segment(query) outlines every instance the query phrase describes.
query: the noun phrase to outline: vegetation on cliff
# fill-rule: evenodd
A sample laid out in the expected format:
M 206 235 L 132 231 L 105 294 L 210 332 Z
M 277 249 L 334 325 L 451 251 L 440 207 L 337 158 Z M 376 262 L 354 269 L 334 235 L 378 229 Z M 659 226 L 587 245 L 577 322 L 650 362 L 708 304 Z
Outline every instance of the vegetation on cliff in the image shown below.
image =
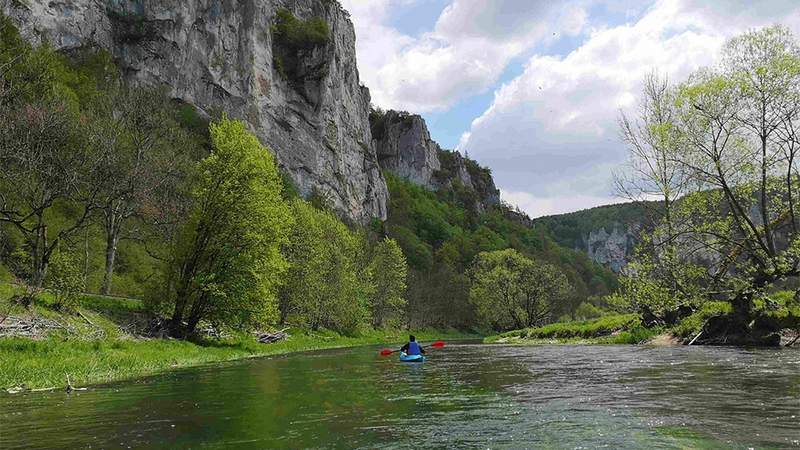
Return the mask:
M 559 244 L 568 248 L 585 250 L 589 234 L 602 229 L 609 233 L 615 228 L 622 227 L 623 231 L 631 225 L 649 228 L 654 215 L 658 211 L 657 202 L 634 202 L 612 205 L 607 205 L 570 213 L 543 217 L 534 219 L 535 226 L 544 228 L 551 237 Z
M 301 66 L 303 61 L 313 50 L 327 45 L 330 40 L 330 28 L 326 20 L 321 17 L 313 17 L 306 20 L 298 19 L 289 9 L 281 8 L 277 10 L 274 23 L 270 29 L 273 41 L 273 61 L 278 72 L 284 77 L 291 81 L 295 81 L 308 75 Z

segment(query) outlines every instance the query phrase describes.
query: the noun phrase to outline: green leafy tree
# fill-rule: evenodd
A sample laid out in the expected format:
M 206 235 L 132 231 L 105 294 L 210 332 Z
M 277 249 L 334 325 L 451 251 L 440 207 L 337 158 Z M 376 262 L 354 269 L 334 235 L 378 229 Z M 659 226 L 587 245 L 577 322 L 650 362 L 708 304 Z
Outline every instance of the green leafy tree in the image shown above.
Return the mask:
M 374 284 L 374 291 L 371 297 L 371 303 L 373 324 L 376 328 L 382 326 L 389 320 L 398 318 L 402 312 L 407 303 L 404 297 L 406 289 L 407 265 L 402 250 L 394 239 L 386 238 L 376 245 L 369 268 Z
M 174 189 L 188 171 L 195 143 L 180 126 L 175 117 L 175 113 L 167 95 L 161 90 L 115 86 L 100 105 L 96 105 L 98 119 L 92 129 L 91 136 L 97 145 L 108 149 L 108 157 L 101 168 L 106 182 L 102 185 L 96 208 L 100 213 L 102 226 L 106 236 L 105 267 L 101 291 L 110 295 L 118 246 L 121 240 L 142 238 L 144 234 L 141 225 L 142 220 L 148 222 L 154 219 L 148 210 L 154 207 L 166 189 Z
M 481 319 L 496 330 L 505 330 L 540 325 L 552 319 L 553 310 L 556 303 L 564 300 L 572 294 L 572 289 L 566 277 L 551 265 L 539 263 L 528 258 L 513 249 L 478 253 L 471 269 L 472 285 L 470 291 L 470 301 L 474 304 Z
M 56 100 L 0 110 L 0 165 L 3 169 L 0 173 L 0 222 L 8 223 L 22 235 L 32 263 L 30 284 L 36 288 L 40 288 L 46 275 L 50 258 L 60 242 L 74 235 L 88 223 L 98 192 L 97 186 L 103 181 L 96 178 L 96 170 L 102 160 L 100 152 L 87 143 L 75 112 Z M 66 203 L 77 206 L 78 212 L 65 223 L 54 223 L 51 212 L 55 206 Z
M 678 169 L 686 194 L 671 205 L 670 220 L 661 224 L 654 234 L 655 247 L 650 250 L 639 276 L 653 278 L 653 292 L 667 291 L 652 296 L 654 304 L 659 309 L 660 299 L 668 296 L 691 299 L 699 292 L 707 299 L 727 299 L 733 307 L 728 333 L 744 337 L 752 334 L 756 316 L 754 300 L 776 282 L 800 275 L 796 213 L 798 168 L 796 158 L 798 138 L 796 132 L 800 112 L 800 47 L 787 28 L 776 26 L 748 32 L 729 41 L 724 48 L 721 63 L 717 68 L 699 70 L 682 84 L 666 92 L 665 97 L 670 99 L 668 120 L 660 121 L 651 114 L 640 116 L 645 130 L 652 131 L 670 145 L 669 167 Z M 649 183 L 653 194 L 666 198 L 677 192 L 671 183 Z M 633 145 L 632 155 L 640 167 L 647 162 Z M 662 265 L 681 270 L 665 271 L 650 263 L 657 258 L 664 261 Z M 640 181 L 647 183 L 653 174 L 647 173 Z M 705 273 L 694 270 L 693 265 L 705 268 Z
M 54 254 L 51 263 L 51 267 L 48 275 L 47 284 L 53 293 L 55 301 L 54 305 L 58 310 L 70 312 L 76 310 L 80 305 L 80 295 L 85 289 L 85 279 L 82 271 L 80 262 L 74 252 L 64 251 L 59 248 Z
M 241 122 L 225 118 L 211 126 L 212 153 L 199 164 L 193 192 L 193 204 L 189 218 L 178 239 L 173 270 L 166 279 L 173 303 L 171 323 L 172 333 L 179 335 L 193 332 L 199 321 L 205 319 L 222 324 L 238 326 L 258 325 L 277 319 L 276 291 L 288 266 L 280 250 L 286 242 L 292 219 L 291 212 L 281 196 L 282 184 L 273 156 Z
M 33 50 L 19 36 L 17 31 L 6 17 L 0 17 L 0 132 L 0 223 L 5 223 L 21 235 L 31 263 L 29 283 L 34 292 L 41 287 L 47 273 L 50 259 L 60 242 L 73 236 L 87 224 L 94 209 L 93 201 L 103 180 L 97 169 L 105 157 L 102 149 L 95 146 L 86 138 L 86 125 L 73 89 L 77 77 L 60 55 L 45 45 Z M 77 211 L 66 220 L 57 223 L 52 212 L 58 206 L 67 206 Z
M 285 322 L 290 319 L 313 329 L 326 328 L 346 333 L 353 333 L 369 321 L 368 300 L 373 288 L 368 276 L 364 277 L 363 256 L 363 244 L 359 235 L 352 232 L 330 211 L 317 209 L 304 200 L 297 199 L 291 204 L 295 222 L 284 252 L 291 266 L 280 296 L 281 321 Z

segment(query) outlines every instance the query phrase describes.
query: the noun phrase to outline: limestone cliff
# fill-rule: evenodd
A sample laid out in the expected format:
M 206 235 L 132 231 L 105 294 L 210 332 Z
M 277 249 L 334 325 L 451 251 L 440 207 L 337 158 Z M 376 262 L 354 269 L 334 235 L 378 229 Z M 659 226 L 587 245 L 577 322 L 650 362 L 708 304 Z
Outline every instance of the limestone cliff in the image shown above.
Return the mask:
M 438 154 L 441 150 L 438 144 L 432 140 L 423 118 L 418 115 L 390 110 L 385 113 L 373 112 L 370 117 L 373 137 L 376 143 L 377 154 L 381 168 L 392 172 L 415 183 L 431 189 L 435 189 L 434 174 L 441 169 Z
M 646 218 L 652 213 L 648 211 L 648 204 L 638 203 L 624 203 L 626 204 L 608 205 L 566 214 L 538 218 L 534 220 L 534 224 L 546 228 L 557 242 L 562 246 L 586 252 L 590 259 L 609 268 L 618 273 L 628 264 L 643 233 L 647 233 L 650 221 Z
M 381 168 L 431 190 L 460 187 L 475 193 L 478 201 L 476 206 L 480 209 L 500 203 L 499 193 L 489 170 L 480 166 L 476 162 L 464 157 L 456 151 L 443 150 L 431 137 L 425 121 L 422 116 L 390 110 L 385 112 L 373 110 L 370 115 L 371 128 Z
M 15 21 L 24 37 L 34 43 L 45 41 L 65 51 L 85 46 L 97 46 L 110 50 L 130 82 L 167 87 L 173 97 L 192 104 L 207 114 L 223 112 L 246 121 L 257 136 L 276 153 L 279 164 L 290 174 L 301 193 L 307 195 L 316 189 L 329 198 L 336 209 L 351 220 L 363 223 L 375 217 L 385 218 L 388 193 L 378 163 L 369 125 L 370 96 L 368 90 L 360 84 L 356 63 L 354 29 L 348 15 L 335 0 L 247 0 L 231 1 L 209 0 L 0 0 L 0 10 Z M 277 40 L 273 32 L 277 13 L 284 8 L 300 21 L 320 17 L 327 25 L 330 34 L 325 41 L 300 48 L 288 47 Z
M 610 231 L 603 227 L 589 231 L 585 238 L 584 249 L 591 260 L 605 266 L 618 274 L 626 266 L 633 254 L 636 245 L 639 239 L 639 224 L 630 224 L 624 225 L 620 223 L 615 223 L 610 226 Z

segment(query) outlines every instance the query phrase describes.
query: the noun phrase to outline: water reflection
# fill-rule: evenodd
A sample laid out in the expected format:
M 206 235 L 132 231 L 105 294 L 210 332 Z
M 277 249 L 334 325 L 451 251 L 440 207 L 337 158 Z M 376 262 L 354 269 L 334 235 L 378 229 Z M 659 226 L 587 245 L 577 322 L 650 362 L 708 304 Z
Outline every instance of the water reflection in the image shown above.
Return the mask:
M 563 346 L 517 347 L 456 345 L 434 353 L 426 364 L 402 364 L 392 358 L 378 358 L 373 348 L 329 351 L 241 362 L 184 371 L 70 395 L 58 393 L 0 397 L 0 448 L 107 447 L 257 447 L 261 448 L 340 447 L 369 447 L 416 448 L 466 447 L 517 448 L 521 447 L 708 448 L 735 446 L 800 446 L 800 351 L 748 350 L 725 348 L 655 348 L 624 346 Z

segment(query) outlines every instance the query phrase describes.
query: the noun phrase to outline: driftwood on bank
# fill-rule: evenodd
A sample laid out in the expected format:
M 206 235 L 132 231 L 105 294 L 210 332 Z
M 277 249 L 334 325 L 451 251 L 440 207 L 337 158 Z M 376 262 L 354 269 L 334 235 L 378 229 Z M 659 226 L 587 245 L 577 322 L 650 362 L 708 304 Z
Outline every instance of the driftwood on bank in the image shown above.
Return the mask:
M 700 332 L 686 345 L 691 345 L 703 334 L 704 330 L 705 329 L 701 329 Z
M 274 332 L 269 333 L 265 332 L 260 332 L 256 333 L 256 337 L 258 341 L 263 344 L 268 344 L 276 342 L 285 339 L 289 337 L 289 334 L 285 331 L 289 329 L 284 327 L 284 329 Z
M 63 330 L 73 334 L 76 330 L 70 325 L 65 325 L 53 320 L 41 317 L 35 316 L 27 318 L 12 316 L 7 316 L 0 325 L 0 337 L 7 336 L 14 336 L 34 338 L 43 336 L 48 332 L 54 330 Z
M 68 394 L 74 391 L 85 391 L 89 388 L 82 388 L 74 387 L 71 383 L 68 373 L 65 373 L 66 377 L 67 386 L 66 386 L 65 390 Z
M 785 344 L 785 347 L 790 347 L 800 340 L 800 330 L 793 330 L 795 331 L 795 335 L 793 339 L 789 342 Z

